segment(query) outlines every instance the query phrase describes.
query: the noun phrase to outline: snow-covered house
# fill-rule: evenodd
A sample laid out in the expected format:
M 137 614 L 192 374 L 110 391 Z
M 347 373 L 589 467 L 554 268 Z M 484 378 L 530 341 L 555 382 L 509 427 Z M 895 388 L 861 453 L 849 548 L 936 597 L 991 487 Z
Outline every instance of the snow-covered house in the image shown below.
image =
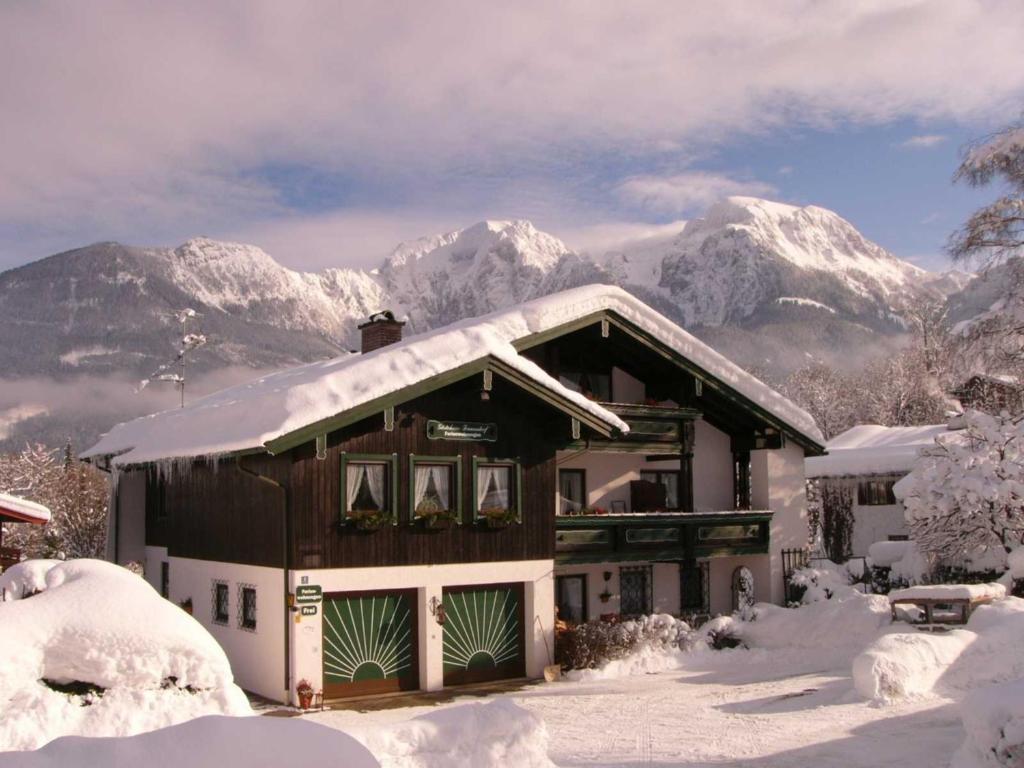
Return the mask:
M 827 455 L 808 457 L 805 462 L 807 478 L 846 486 L 850 492 L 853 527 L 851 539 L 851 554 L 855 557 L 867 556 L 869 547 L 875 542 L 905 540 L 909 533 L 903 505 L 893 492 L 893 486 L 910 472 L 921 451 L 935 445 L 935 437 L 959 427 L 959 420 L 955 417 L 949 423 L 909 427 L 888 427 L 872 424 L 857 425 L 826 442 Z
M 26 523 L 36 525 L 43 525 L 50 521 L 51 515 L 50 511 L 46 506 L 12 495 L 0 493 L 0 573 L 6 568 L 19 562 L 21 558 L 21 552 L 15 548 L 3 546 L 3 523 Z
M 732 608 L 734 574 L 752 575 L 757 600 L 783 601 L 781 550 L 807 541 L 803 457 L 823 451 L 821 435 L 806 413 L 632 296 L 612 286 L 586 286 L 401 340 L 401 324 L 383 312 L 363 326 L 364 352 L 288 370 L 204 398 L 184 407 L 118 425 L 85 455 L 116 475 L 110 542 L 112 559 L 145 561 L 147 578 L 174 602 L 186 603 L 226 648 L 241 685 L 273 699 L 294 698 L 295 682 L 304 677 L 329 697 L 440 687 L 494 679 L 539 676 L 551 659 L 555 616 L 577 621 L 612 614 L 719 612 Z

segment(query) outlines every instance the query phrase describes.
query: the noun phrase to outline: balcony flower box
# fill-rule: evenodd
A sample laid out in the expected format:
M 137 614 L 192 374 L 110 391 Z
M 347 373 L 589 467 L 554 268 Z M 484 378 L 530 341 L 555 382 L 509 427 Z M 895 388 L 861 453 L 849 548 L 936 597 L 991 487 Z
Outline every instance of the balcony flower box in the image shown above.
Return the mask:
M 347 522 L 352 525 L 358 530 L 366 532 L 372 532 L 378 530 L 389 521 L 390 516 L 387 512 L 379 510 L 352 510 L 346 514 Z
M 484 508 L 479 511 L 480 518 L 485 527 L 492 529 L 499 529 L 506 528 L 516 520 L 516 514 L 514 510 L 505 508 Z
M 426 503 L 416 509 L 414 517 L 420 522 L 423 528 L 430 530 L 449 530 L 457 518 L 456 512 Z

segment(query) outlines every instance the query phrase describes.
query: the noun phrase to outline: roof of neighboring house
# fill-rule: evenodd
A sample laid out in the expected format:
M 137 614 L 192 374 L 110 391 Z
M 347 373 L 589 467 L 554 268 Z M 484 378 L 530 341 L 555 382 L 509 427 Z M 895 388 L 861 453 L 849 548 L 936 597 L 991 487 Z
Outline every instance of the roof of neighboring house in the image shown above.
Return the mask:
M 46 524 L 51 518 L 51 514 L 49 509 L 43 505 L 18 497 L 6 494 L 0 493 L 0 520 L 12 522 L 24 522 L 36 524 Z
M 903 474 L 910 471 L 922 448 L 934 445 L 937 436 L 950 431 L 950 424 L 942 424 L 908 427 L 888 427 L 872 424 L 858 425 L 835 437 L 826 443 L 827 455 L 805 458 L 806 477 L 834 477 L 887 474 Z
M 518 352 L 540 337 L 553 337 L 606 316 L 645 335 L 693 365 L 711 385 L 735 394 L 742 403 L 818 449 L 824 441 L 812 418 L 800 408 L 627 292 L 612 286 L 592 285 L 557 293 L 478 318 L 461 321 L 361 355 L 351 355 L 289 369 L 204 397 L 181 409 L 169 410 L 118 425 L 82 456 L 87 457 L 114 457 L 113 464 L 122 466 L 189 457 L 219 455 L 255 450 L 284 451 L 296 435 L 311 440 L 310 430 L 328 431 L 339 427 L 339 415 L 349 415 L 348 423 L 373 414 L 404 395 L 409 400 L 426 387 L 437 388 L 454 379 L 488 368 L 513 381 L 526 382 L 543 391 L 550 401 L 604 434 L 628 431 L 628 425 L 607 409 L 568 388 Z

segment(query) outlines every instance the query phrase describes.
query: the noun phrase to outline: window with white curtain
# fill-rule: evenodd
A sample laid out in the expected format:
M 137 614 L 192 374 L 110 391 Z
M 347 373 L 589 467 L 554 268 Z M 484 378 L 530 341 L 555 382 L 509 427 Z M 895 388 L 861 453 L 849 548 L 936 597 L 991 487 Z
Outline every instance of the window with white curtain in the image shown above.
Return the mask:
M 413 468 L 413 510 L 415 515 L 426 515 L 441 512 L 450 512 L 456 509 L 456 490 L 453 483 L 454 467 L 451 463 L 443 464 L 416 463 Z
M 386 511 L 390 510 L 389 487 L 389 464 L 382 462 L 353 462 L 346 463 L 345 471 L 346 485 L 346 512 L 359 511 Z
M 510 510 L 513 502 L 511 484 L 513 467 L 511 465 L 484 464 L 477 466 L 477 482 L 476 486 L 477 494 L 477 507 L 478 511 L 489 510 Z

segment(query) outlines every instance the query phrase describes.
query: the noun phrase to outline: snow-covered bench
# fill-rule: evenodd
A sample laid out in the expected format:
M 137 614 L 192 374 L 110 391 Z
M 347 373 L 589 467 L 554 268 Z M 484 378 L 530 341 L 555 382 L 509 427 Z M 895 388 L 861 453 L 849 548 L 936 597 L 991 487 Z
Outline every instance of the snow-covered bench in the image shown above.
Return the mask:
M 893 591 L 889 595 L 893 619 L 898 620 L 898 605 L 914 605 L 924 611 L 924 624 L 966 624 L 976 607 L 1006 596 L 1006 590 L 1003 585 L 994 583 L 987 584 L 931 585 L 916 586 Z

